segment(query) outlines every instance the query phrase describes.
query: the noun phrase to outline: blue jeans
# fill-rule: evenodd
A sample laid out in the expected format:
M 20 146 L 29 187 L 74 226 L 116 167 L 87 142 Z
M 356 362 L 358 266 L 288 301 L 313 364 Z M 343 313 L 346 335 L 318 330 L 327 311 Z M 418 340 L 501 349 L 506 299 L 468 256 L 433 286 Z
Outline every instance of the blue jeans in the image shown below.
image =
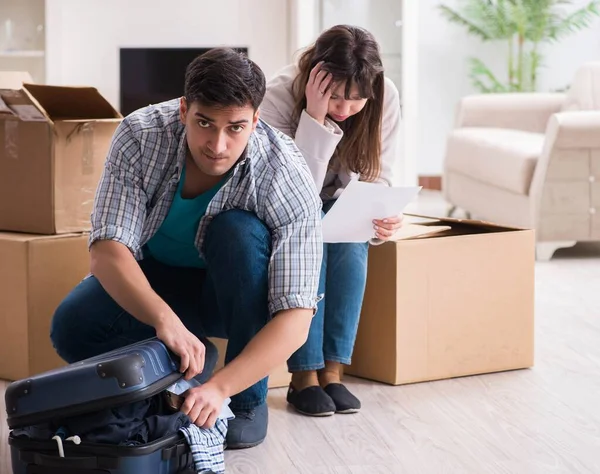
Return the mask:
M 339 362 L 343 364 L 350 364 L 355 341 L 366 284 L 367 270 L 368 243 L 325 243 L 319 283 L 319 294 L 324 294 L 324 298 L 319 302 L 317 311 L 312 320 L 308 338 L 305 344 L 292 355 L 288 361 L 288 370 L 292 372 L 322 369 L 327 361 Z M 330 201 L 323 205 L 324 215 L 331 207 L 335 201 Z
M 145 258 L 139 264 L 154 290 L 165 300 L 191 332 L 201 339 L 208 337 L 228 338 L 225 364 L 239 355 L 248 343 L 270 320 L 268 305 L 268 268 L 271 252 L 271 235 L 268 229 L 255 215 L 245 211 L 229 210 L 214 217 L 207 230 L 204 247 L 207 269 L 175 267 L 165 265 L 153 259 Z M 51 328 L 51 339 L 58 354 L 69 364 L 136 342 L 156 336 L 154 328 L 143 323 L 128 314 L 109 296 L 95 277 L 91 276 L 82 281 L 61 303 L 54 315 Z M 266 402 L 268 377 L 232 397 L 231 408 L 248 410 Z

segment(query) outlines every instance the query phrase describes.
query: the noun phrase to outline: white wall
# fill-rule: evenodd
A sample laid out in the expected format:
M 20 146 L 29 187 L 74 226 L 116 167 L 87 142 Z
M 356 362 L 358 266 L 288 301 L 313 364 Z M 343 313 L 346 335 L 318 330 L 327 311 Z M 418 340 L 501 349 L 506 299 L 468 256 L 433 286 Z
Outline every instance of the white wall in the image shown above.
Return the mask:
M 314 42 L 320 33 L 320 0 L 289 0 L 289 50 L 290 58 L 297 59 L 299 53 L 306 47 Z
M 401 81 L 402 85 L 403 123 L 402 135 L 403 145 L 403 171 L 400 184 L 407 185 L 418 185 L 418 150 L 419 140 L 418 133 L 420 120 L 419 115 L 419 79 L 418 70 L 419 58 L 418 53 L 419 23 L 419 7 L 416 1 L 410 0 L 402 0 L 402 16 L 401 20 L 402 42 L 402 77 Z
M 216 1 L 198 0 L 47 0 L 46 13 L 47 83 L 61 85 L 94 85 L 117 108 L 119 101 L 119 47 L 177 47 L 248 46 L 249 56 L 259 64 L 268 78 L 289 61 L 287 0 L 220 0 Z
M 457 103 L 462 96 L 476 92 L 472 87 L 468 78 L 467 57 L 474 56 L 481 58 L 494 69 L 502 72 L 506 58 L 506 50 L 504 45 L 496 44 L 483 44 L 475 37 L 467 35 L 464 29 L 458 26 L 449 24 L 439 13 L 437 6 L 441 3 L 454 7 L 460 2 L 456 0 L 419 0 L 419 43 L 418 47 L 419 63 L 419 126 L 417 160 L 417 170 L 420 175 L 441 175 L 446 137 L 453 125 Z M 590 28 L 571 36 L 559 44 L 544 48 L 546 66 L 541 72 L 539 84 L 540 91 L 561 88 L 568 84 L 578 66 L 587 60 L 600 60 L 600 20 L 596 20 Z M 577 0 L 573 3 L 580 6 L 588 3 L 582 0 Z
M 402 2 L 398 0 L 323 0 L 321 27 L 325 29 L 340 24 L 351 24 L 360 26 L 370 31 L 376 39 L 380 48 L 383 63 L 386 69 L 386 75 L 392 79 L 400 91 L 402 87 L 401 81 L 402 67 L 401 61 L 402 53 L 402 30 L 398 22 L 402 21 Z

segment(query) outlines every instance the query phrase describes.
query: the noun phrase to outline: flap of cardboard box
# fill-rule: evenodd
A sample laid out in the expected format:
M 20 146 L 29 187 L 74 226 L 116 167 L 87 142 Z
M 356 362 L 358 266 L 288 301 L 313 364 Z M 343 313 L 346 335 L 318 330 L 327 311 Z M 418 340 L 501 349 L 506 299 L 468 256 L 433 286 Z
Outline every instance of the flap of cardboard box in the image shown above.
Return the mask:
M 19 106 L 30 104 L 22 90 L 23 84 L 33 82 L 29 73 L 24 71 L 0 71 L 0 118 L 12 117 L 16 117 L 20 115 Z M 11 107 L 14 104 L 18 105 L 16 110 Z
M 417 224 L 407 223 L 402 226 L 391 238 L 392 241 L 396 241 L 414 239 L 426 237 L 436 233 L 446 231 L 451 229 L 451 227 L 447 225 L 437 225 L 433 226 Z
M 90 87 L 76 87 L 40 85 L 26 83 L 24 87 L 30 95 L 41 107 L 46 115 L 52 120 L 62 120 L 101 119 L 109 119 L 122 118 L 121 114 L 113 108 L 111 104 L 102 96 L 96 88 Z
M 78 237 L 88 234 L 76 233 L 54 234 L 34 234 L 15 232 L 10 232 L 0 231 L 0 244 L 7 241 L 24 243 L 50 240 L 54 241 L 60 239 Z
M 503 225 L 488 221 L 472 219 L 468 219 L 444 217 L 437 217 L 415 214 L 407 214 L 403 214 L 409 218 L 416 218 L 410 222 L 426 225 L 445 225 L 460 224 L 498 231 L 507 230 L 505 231 L 520 230 L 530 230 L 525 228 Z
M 0 71 L 0 89 L 10 89 L 17 90 L 22 88 L 24 83 L 33 83 L 33 79 L 29 73 L 25 71 Z

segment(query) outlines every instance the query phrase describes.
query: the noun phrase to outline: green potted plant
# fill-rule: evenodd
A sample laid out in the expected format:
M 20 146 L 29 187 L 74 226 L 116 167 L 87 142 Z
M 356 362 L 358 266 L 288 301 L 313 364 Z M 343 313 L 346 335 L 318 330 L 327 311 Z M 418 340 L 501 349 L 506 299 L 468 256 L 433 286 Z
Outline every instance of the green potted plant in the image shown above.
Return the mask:
M 508 47 L 505 78 L 497 77 L 481 59 L 470 58 L 470 78 L 474 86 L 482 93 L 537 91 L 538 73 L 543 59 L 540 50 L 541 44 L 555 42 L 570 34 L 588 27 L 596 16 L 600 15 L 600 0 L 593 0 L 583 7 L 576 9 L 570 8 L 574 2 L 567 0 L 460 0 L 457 10 L 445 5 L 438 6 L 442 15 L 451 22 L 466 27 L 469 33 L 478 37 L 484 41 L 504 41 Z

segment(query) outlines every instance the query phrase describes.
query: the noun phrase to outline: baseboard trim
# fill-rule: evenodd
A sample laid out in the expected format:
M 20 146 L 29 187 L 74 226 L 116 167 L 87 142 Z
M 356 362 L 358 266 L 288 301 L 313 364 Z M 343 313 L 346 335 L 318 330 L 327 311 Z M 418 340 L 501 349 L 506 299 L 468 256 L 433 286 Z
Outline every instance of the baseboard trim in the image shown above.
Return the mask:
M 438 191 L 442 189 L 441 186 L 442 176 L 419 176 L 418 179 L 419 186 L 423 186 L 423 189 L 438 190 Z

